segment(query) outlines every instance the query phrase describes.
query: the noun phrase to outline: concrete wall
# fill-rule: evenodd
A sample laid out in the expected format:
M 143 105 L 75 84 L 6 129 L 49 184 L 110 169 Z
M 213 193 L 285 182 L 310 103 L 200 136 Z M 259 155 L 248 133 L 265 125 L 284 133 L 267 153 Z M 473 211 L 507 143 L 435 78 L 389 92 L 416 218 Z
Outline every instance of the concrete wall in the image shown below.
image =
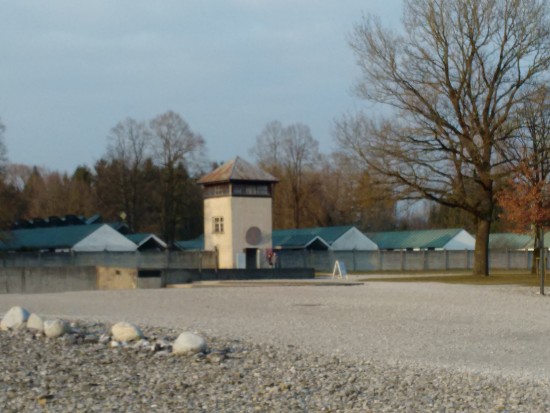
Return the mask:
M 41 293 L 92 290 L 102 290 L 162 288 L 162 270 L 155 270 L 153 276 L 133 268 L 82 266 L 65 266 L 51 267 L 18 267 L 0 268 L 0 293 Z
M 139 289 L 149 289 L 160 288 L 164 287 L 163 270 L 157 269 L 139 269 L 137 273 L 136 286 Z
M 61 267 L 44 267 L 24 268 L 18 267 L 0 268 L 0 293 L 40 293 L 91 290 L 101 290 L 161 288 L 168 284 L 188 283 L 193 281 L 210 280 L 247 280 L 270 279 L 299 279 L 314 278 L 314 268 L 246 270 L 228 269 L 224 270 L 174 269 L 142 270 L 131 268 L 101 267 L 86 266 L 86 267 L 63 266 Z
M 154 289 L 163 288 L 164 286 L 163 281 L 161 277 L 157 277 L 159 278 L 138 278 L 137 281 L 137 288 L 140 289 Z
M 96 268 L 91 266 L 85 267 L 65 267 L 49 267 L 27 268 L 16 267 L 8 268 L 0 268 L 0 293 L 43 293 L 68 291 L 91 290 L 96 289 Z
M 317 271 L 332 272 L 336 260 L 344 262 L 348 271 L 422 271 L 469 270 L 473 269 L 474 257 L 474 251 L 467 250 L 457 251 L 337 251 L 280 250 L 278 254 L 278 266 L 282 268 L 311 267 Z M 504 251 L 492 250 L 489 257 L 491 269 L 513 269 L 526 270 L 530 269 L 532 260 L 532 251 Z
M 0 254 L 0 267 L 17 267 L 70 266 L 99 266 L 152 269 L 165 268 L 216 268 L 216 253 L 206 251 L 193 251 L 137 252 L 68 252 L 64 253 L 56 252 L 37 253 L 37 252 Z
M 97 266 L 97 289 L 102 290 L 132 289 L 137 288 L 138 269 L 134 268 L 108 267 L 101 266 Z

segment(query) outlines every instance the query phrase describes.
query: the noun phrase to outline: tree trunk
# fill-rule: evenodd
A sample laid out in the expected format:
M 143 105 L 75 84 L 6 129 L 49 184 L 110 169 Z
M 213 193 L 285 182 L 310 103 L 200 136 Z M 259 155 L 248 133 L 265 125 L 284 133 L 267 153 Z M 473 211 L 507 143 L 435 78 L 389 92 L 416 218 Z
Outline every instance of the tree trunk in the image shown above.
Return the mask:
M 539 267 L 537 266 L 539 265 L 540 251 L 539 244 L 540 246 L 540 232 L 538 227 L 533 231 L 535 232 L 534 239 L 533 258 L 531 266 L 531 274 L 534 275 L 538 274 Z
M 479 220 L 477 226 L 476 237 L 476 241 L 474 255 L 474 266 L 473 271 L 474 275 L 480 275 L 489 276 L 489 245 L 490 221 L 486 220 Z

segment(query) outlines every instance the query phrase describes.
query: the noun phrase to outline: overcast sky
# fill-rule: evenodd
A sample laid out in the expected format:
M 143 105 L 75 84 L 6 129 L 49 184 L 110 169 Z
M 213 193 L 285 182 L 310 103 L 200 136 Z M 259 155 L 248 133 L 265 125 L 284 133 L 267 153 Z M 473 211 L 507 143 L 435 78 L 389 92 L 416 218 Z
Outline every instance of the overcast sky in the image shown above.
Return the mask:
M 257 136 L 270 120 L 279 120 L 285 124 L 300 122 L 309 126 L 325 154 L 334 149 L 331 133 L 333 120 L 345 112 L 363 107 L 364 103 L 352 96 L 351 89 L 359 73 L 347 41 L 354 25 L 367 13 L 379 15 L 384 22 L 393 27 L 399 25 L 402 0 L 166 0 L 157 2 L 136 0 L 103 0 L 85 1 L 63 0 L 19 0 L 0 2 L 0 118 L 7 128 L 5 136 L 10 161 L 70 172 L 78 165 L 92 165 L 104 154 L 109 130 L 126 117 L 148 120 L 168 110 L 177 111 L 189 124 L 191 129 L 204 137 L 209 160 L 226 161 L 238 155 L 246 158 Z

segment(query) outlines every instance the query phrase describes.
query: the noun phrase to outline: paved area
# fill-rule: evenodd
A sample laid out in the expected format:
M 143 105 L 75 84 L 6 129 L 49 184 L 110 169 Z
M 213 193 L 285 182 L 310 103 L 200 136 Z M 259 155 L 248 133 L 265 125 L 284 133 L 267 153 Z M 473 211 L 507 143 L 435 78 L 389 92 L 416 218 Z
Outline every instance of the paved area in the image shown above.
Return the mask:
M 383 360 L 395 363 L 418 364 L 536 379 L 548 377 L 550 354 L 550 298 L 537 296 L 536 289 L 515 287 L 490 287 L 413 283 L 367 283 L 353 286 L 326 286 L 322 288 L 308 285 L 282 286 L 267 285 L 256 288 L 207 288 L 78 292 L 28 295 L 0 295 L 0 314 L 15 304 L 42 315 L 113 321 L 126 320 L 142 324 L 189 329 L 220 337 L 246 339 L 283 346 L 291 345 L 325 354 L 335 354 L 349 358 Z

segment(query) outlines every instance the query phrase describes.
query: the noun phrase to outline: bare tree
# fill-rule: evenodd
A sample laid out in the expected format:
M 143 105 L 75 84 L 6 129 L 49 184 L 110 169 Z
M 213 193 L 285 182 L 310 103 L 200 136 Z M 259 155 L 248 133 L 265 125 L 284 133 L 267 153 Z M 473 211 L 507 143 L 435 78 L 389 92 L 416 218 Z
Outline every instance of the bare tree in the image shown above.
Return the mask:
M 537 174 L 530 179 L 535 183 L 546 181 L 550 178 L 550 90 L 545 84 L 529 95 L 529 98 L 523 102 L 518 112 L 517 123 L 519 127 L 517 132 L 507 146 L 507 159 L 513 169 L 526 167 Z
M 385 231 L 395 229 L 397 225 L 396 206 L 397 202 L 391 188 L 376 185 L 377 178 L 374 171 L 369 169 L 365 163 L 360 162 L 354 157 L 344 151 L 338 151 L 333 154 L 328 169 L 324 175 L 324 186 L 323 204 L 332 204 L 329 208 L 336 217 L 335 224 L 352 224 L 364 231 Z
M 178 211 L 181 207 L 179 202 L 188 185 L 188 180 L 202 159 L 205 142 L 202 136 L 192 131 L 188 124 L 175 112 L 169 111 L 158 116 L 151 121 L 150 125 L 153 135 L 154 158 L 161 168 L 163 176 L 161 186 L 163 205 L 161 217 L 164 239 L 170 243 L 175 240 L 178 226 L 182 223 L 178 222 Z
M 286 204 L 292 217 L 292 221 L 281 219 L 275 223 L 276 227 L 282 227 L 291 226 L 299 229 L 303 224 L 303 213 L 305 209 L 305 201 L 312 191 L 317 187 L 312 180 L 313 176 L 310 172 L 319 169 L 321 157 L 319 153 L 318 142 L 311 134 L 309 127 L 299 123 L 286 126 L 276 120 L 267 124 L 257 137 L 255 145 L 251 151 L 259 165 L 281 180 L 276 196 L 276 211 L 284 212 Z
M 354 28 L 351 43 L 363 75 L 357 86 L 358 95 L 365 99 L 391 107 L 395 112 L 393 119 L 369 124 L 360 151 L 371 168 L 385 175 L 389 184 L 394 185 L 408 197 L 423 197 L 449 207 L 463 209 L 475 217 L 477 226 L 474 274 L 488 274 L 488 240 L 495 202 L 495 181 L 501 160 L 498 150 L 516 126 L 511 120 L 518 109 L 528 87 L 539 82 L 550 66 L 550 33 L 548 3 L 542 0 L 405 0 L 402 34 L 385 29 L 376 18 L 367 17 Z
M 108 137 L 107 156 L 110 159 L 117 159 L 122 160 L 125 165 L 128 169 L 138 169 L 143 163 L 146 157 L 150 156 L 151 142 L 151 134 L 144 122 L 140 122 L 131 118 L 127 118 L 123 121 L 119 122 L 116 126 L 112 128 Z
M 26 183 L 32 174 L 34 169 L 30 166 L 23 164 L 18 164 L 10 163 L 6 168 L 5 172 L 4 179 L 7 184 L 12 185 L 16 188 L 21 191 L 24 189 Z
M 107 169 L 98 168 L 98 172 L 108 172 L 102 174 L 103 179 L 110 181 L 107 191 L 116 190 L 116 196 L 118 213 L 124 212 L 130 228 L 137 230 L 141 230 L 148 194 L 146 189 L 147 183 L 145 182 L 144 167 L 146 160 L 152 156 L 151 133 L 145 123 L 131 118 L 126 118 L 111 129 L 108 139 L 106 159 L 108 162 Z M 100 195 L 105 195 L 104 191 L 99 191 Z M 106 194 L 112 200 L 112 194 Z
M 279 121 L 271 121 L 266 125 L 262 131 L 256 138 L 256 145 L 250 150 L 250 154 L 255 157 L 260 167 L 270 171 L 273 174 L 280 174 L 278 170 L 281 165 L 281 161 L 283 157 L 282 150 L 283 152 L 282 146 L 285 135 L 285 126 Z
M 320 155 L 318 149 L 318 143 L 312 136 L 308 126 L 301 124 L 294 124 L 286 128 L 286 132 L 283 141 L 283 167 L 286 174 L 290 180 L 294 214 L 294 226 L 299 229 L 302 224 L 302 211 L 305 205 L 307 182 L 307 178 L 306 171 L 314 169 L 320 160 Z
M 3 173 L 7 164 L 8 160 L 7 155 L 7 148 L 4 141 L 5 125 L 0 121 L 0 173 Z
M 199 134 L 193 132 L 187 122 L 178 114 L 172 111 L 169 111 L 156 117 L 150 122 L 150 126 L 153 133 L 153 145 L 156 161 L 163 167 L 172 168 L 179 164 L 185 165 L 190 173 L 195 172 L 197 166 L 201 164 L 205 143 L 203 137 Z

